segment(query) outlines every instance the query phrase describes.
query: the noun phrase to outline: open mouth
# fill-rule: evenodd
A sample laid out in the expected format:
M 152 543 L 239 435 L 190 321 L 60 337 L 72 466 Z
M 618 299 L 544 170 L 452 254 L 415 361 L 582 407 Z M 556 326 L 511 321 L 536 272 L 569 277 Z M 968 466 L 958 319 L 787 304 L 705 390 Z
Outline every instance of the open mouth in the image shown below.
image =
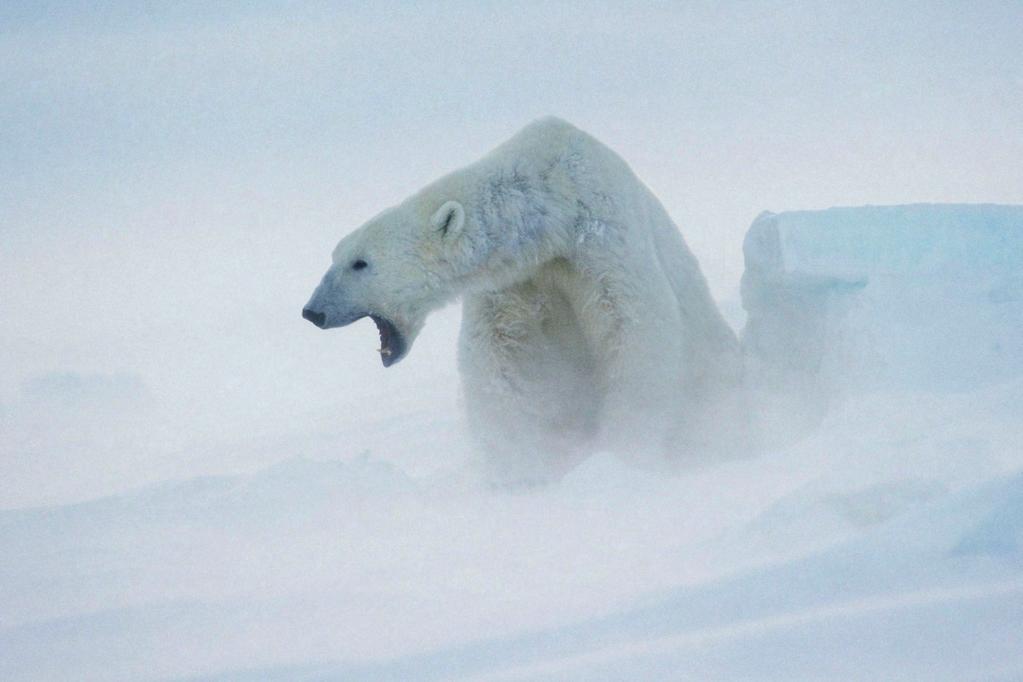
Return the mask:
M 385 318 L 370 314 L 369 316 L 377 326 L 380 338 L 380 346 L 379 351 L 383 367 L 388 367 L 402 359 L 406 351 L 405 340 L 394 324 Z

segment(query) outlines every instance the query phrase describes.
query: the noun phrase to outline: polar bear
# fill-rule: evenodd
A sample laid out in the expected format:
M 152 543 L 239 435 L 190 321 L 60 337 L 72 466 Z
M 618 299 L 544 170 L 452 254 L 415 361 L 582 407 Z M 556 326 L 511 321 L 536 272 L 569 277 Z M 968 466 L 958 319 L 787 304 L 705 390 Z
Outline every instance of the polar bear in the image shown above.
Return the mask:
M 530 124 L 479 161 L 439 179 L 395 207 L 389 208 L 340 241 L 332 254 L 332 264 L 302 312 L 304 317 L 323 329 L 345 326 L 368 315 L 378 326 L 383 366 L 393 365 L 407 356 L 429 312 L 460 296 L 464 302 L 458 361 L 468 421 L 494 480 L 525 483 L 557 476 L 594 448 L 603 447 L 651 463 L 678 461 L 719 447 L 721 433 L 736 430 L 727 395 L 738 385 L 741 364 L 737 339 L 715 306 L 700 268 L 663 206 L 617 154 L 584 132 L 555 117 Z

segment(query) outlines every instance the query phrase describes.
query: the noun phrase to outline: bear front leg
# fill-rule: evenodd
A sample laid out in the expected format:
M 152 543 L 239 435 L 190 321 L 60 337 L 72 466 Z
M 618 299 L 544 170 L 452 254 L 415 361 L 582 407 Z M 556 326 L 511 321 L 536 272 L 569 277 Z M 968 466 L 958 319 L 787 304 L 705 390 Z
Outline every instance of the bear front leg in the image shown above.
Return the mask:
M 467 297 L 464 304 L 459 359 L 466 413 L 471 431 L 480 449 L 486 476 L 491 483 L 504 487 L 525 487 L 556 480 L 585 456 L 589 439 L 595 431 L 599 399 L 593 380 L 592 363 L 576 349 L 585 346 L 579 330 L 567 324 L 566 302 L 527 283 L 502 291 Z
M 671 459 L 672 434 L 685 407 L 686 395 L 684 358 L 686 341 L 680 330 L 677 308 L 670 297 L 660 301 L 653 297 L 640 301 L 633 300 L 628 292 L 615 290 L 606 284 L 582 309 L 583 327 L 589 331 L 591 346 L 596 349 L 597 380 L 604 397 L 600 418 L 600 445 L 635 463 L 660 468 Z

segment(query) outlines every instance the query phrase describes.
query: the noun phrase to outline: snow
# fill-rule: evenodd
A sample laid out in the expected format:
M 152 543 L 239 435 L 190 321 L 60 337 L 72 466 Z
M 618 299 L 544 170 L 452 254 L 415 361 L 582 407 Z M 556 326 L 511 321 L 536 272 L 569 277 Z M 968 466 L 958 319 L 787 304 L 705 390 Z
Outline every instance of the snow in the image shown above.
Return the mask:
M 755 456 L 668 476 L 627 466 L 611 453 L 599 453 L 550 488 L 510 492 L 487 489 L 470 464 L 454 400 L 452 378 L 440 371 L 415 394 L 341 415 L 337 431 L 302 431 L 270 445 L 278 455 L 258 471 L 173 479 L 81 503 L 0 510 L 0 678 L 7 680 L 432 680 L 805 679 L 1008 680 L 1023 677 L 1023 367 L 1020 345 L 1023 208 L 983 206 L 909 206 L 766 214 L 749 229 L 743 295 L 749 323 L 744 336 L 761 393 L 804 412 L 798 429 Z M 130 375 L 57 374 L 29 382 L 12 413 L 72 409 L 94 401 L 116 411 L 150 399 L 146 386 Z M 449 342 L 457 318 L 445 312 L 438 340 Z

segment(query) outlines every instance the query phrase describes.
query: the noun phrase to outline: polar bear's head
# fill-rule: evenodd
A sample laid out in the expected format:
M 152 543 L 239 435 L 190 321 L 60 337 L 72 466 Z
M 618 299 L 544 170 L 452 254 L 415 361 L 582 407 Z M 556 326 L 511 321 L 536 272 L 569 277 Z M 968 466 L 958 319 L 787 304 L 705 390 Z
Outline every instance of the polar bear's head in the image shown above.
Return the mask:
M 441 306 L 458 293 L 458 279 L 466 271 L 465 246 L 462 241 L 466 215 L 462 204 L 456 201 L 435 202 L 432 208 L 422 201 L 410 201 L 382 213 L 340 241 L 332 254 L 332 264 L 303 310 L 303 317 L 322 329 L 345 326 L 365 317 L 371 318 L 377 325 L 381 341 L 380 354 L 384 367 L 394 364 L 405 356 L 422 327 L 429 312 Z

